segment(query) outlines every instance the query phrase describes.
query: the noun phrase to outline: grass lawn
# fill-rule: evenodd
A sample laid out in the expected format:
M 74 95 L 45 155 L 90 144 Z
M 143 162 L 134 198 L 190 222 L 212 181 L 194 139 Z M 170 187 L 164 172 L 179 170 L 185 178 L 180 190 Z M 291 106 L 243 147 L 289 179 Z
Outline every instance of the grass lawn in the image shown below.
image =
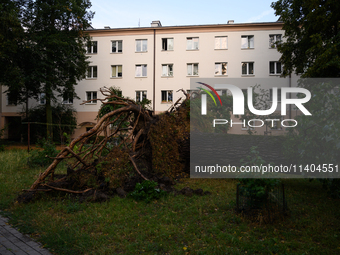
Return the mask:
M 284 220 L 279 220 L 272 224 L 257 224 L 235 213 L 235 197 L 237 181 L 226 179 L 184 179 L 177 185 L 177 189 L 187 186 L 210 191 L 212 195 L 200 197 L 195 195 L 190 197 L 172 195 L 150 203 L 136 202 L 130 198 L 123 199 L 115 197 L 105 203 L 73 203 L 71 195 L 46 196 L 35 202 L 27 204 L 15 204 L 15 199 L 21 189 L 29 188 L 39 173 L 45 169 L 31 169 L 26 166 L 27 151 L 19 150 L 0 152 L 0 208 L 5 216 L 11 217 L 10 223 L 40 241 L 55 254 L 212 254 L 340 254 L 340 201 L 328 197 L 320 182 L 300 179 L 284 180 L 290 213 Z

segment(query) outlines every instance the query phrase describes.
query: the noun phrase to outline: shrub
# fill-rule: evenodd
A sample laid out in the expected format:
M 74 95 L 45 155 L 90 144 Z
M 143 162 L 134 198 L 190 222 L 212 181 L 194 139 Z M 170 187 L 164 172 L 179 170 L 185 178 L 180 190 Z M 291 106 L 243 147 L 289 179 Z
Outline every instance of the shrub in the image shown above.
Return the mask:
M 52 106 L 52 116 L 53 124 L 52 122 L 53 130 L 53 141 L 56 142 L 61 143 L 65 142 L 65 137 L 64 133 L 71 135 L 74 131 L 77 126 L 76 111 L 72 106 L 68 105 L 61 104 L 57 104 Z M 37 143 L 38 139 L 46 136 L 46 112 L 45 105 L 39 105 L 29 110 L 29 115 L 21 121 L 31 123 L 30 134 L 30 143 Z M 27 125 L 22 125 L 22 134 L 24 141 L 28 141 L 27 132 Z
M 44 138 L 39 140 L 38 140 L 37 144 L 43 149 L 31 150 L 31 155 L 28 159 L 28 165 L 31 167 L 40 166 L 45 167 L 49 165 L 53 162 L 53 157 L 56 157 L 59 152 L 56 148 L 55 144 L 49 140 L 45 140 Z
M 4 134 L 6 127 L 1 129 L 0 130 L 0 152 L 4 151 L 6 146 L 5 145 L 4 143 L 3 145 L 3 141 L 2 137 Z
M 261 207 L 265 203 L 268 201 L 270 192 L 274 189 L 273 188 L 280 184 L 280 180 L 272 178 L 244 178 L 239 180 L 241 185 L 240 190 L 241 194 L 249 199 L 253 206 L 257 207 Z M 252 146 L 249 154 L 246 158 L 241 160 L 241 164 L 249 166 L 251 165 L 256 166 L 265 165 L 266 163 L 259 154 L 259 151 L 257 150 L 257 146 Z M 271 165 L 275 165 L 272 162 Z
M 159 184 L 157 183 L 158 182 L 145 180 L 141 183 L 137 183 L 135 187 L 135 190 L 131 193 L 131 197 L 135 199 L 137 201 L 144 201 L 148 203 L 153 200 L 155 199 L 159 199 L 161 197 L 166 195 L 167 193 L 164 191 L 157 188 L 155 187 Z

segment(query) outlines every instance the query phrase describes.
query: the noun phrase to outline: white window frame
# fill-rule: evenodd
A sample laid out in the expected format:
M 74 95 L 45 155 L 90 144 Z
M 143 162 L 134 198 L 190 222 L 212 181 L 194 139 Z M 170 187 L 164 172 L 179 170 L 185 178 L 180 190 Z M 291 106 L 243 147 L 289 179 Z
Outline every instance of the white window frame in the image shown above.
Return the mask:
M 199 76 L 199 63 L 187 63 L 187 72 L 187 76 Z M 194 73 L 195 67 L 197 64 L 197 74 Z M 189 70 L 189 66 L 191 66 L 191 73 L 188 72 Z
M 242 35 L 241 38 L 241 49 L 254 49 L 254 35 Z M 245 42 L 244 38 L 245 40 L 246 38 L 246 43 L 243 42 Z
M 173 90 L 162 90 L 161 93 L 161 103 L 172 103 L 173 101 Z M 163 100 L 163 95 L 165 95 L 166 100 Z M 168 99 L 171 98 L 170 100 Z
M 122 53 L 123 43 L 123 41 L 121 40 L 112 40 L 111 43 L 111 53 Z M 113 46 L 115 43 L 116 51 L 113 51 Z M 121 47 L 119 50 L 119 46 L 121 46 Z
M 140 91 L 136 91 L 136 95 L 135 96 L 137 104 L 139 102 L 141 102 L 145 99 L 143 98 L 147 99 L 147 91 L 145 90 L 138 90 Z M 139 96 L 139 101 L 138 98 L 138 94 Z
M 214 72 L 215 76 L 227 76 L 228 74 L 228 62 L 216 62 L 215 65 L 215 70 Z M 224 63 L 226 67 L 224 75 L 223 73 L 223 65 Z M 217 69 L 220 72 L 218 73 L 217 74 Z
M 272 130 L 277 131 L 282 131 L 283 129 L 281 123 L 283 119 L 283 117 L 281 116 L 276 116 L 278 117 L 273 117 L 270 119 L 279 119 L 279 121 L 275 121 L 271 122 L 270 120 L 269 124 L 269 128 Z M 272 128 L 272 124 L 273 122 L 273 126 Z
M 277 48 L 275 43 L 277 42 L 281 42 L 282 40 L 282 34 L 270 34 L 269 37 L 269 48 L 275 49 L 276 48 Z
M 71 105 L 73 104 L 73 98 L 68 98 L 64 99 L 63 97 L 63 101 L 62 104 Z
M 199 37 L 187 37 L 187 50 L 199 50 Z
M 39 96 L 39 104 L 41 105 L 45 105 L 46 103 L 46 93 L 40 93 Z
M 228 36 L 215 36 L 215 50 L 224 50 L 228 49 Z M 223 42 L 224 41 L 226 42 Z
M 137 78 L 143 77 L 147 77 L 147 65 L 145 64 L 137 64 L 139 65 L 135 65 L 135 77 L 139 77 Z M 139 67 L 140 69 L 140 71 L 136 71 L 138 70 Z M 144 70 L 145 72 L 145 73 L 143 72 Z
M 111 65 L 111 78 L 122 78 L 122 65 Z M 113 72 L 113 67 L 115 67 L 115 75 Z M 119 71 L 119 66 L 121 70 L 121 71 L 120 73 Z M 119 77 L 119 72 L 120 74 L 120 75 Z
M 147 52 L 147 39 L 136 39 L 135 42 L 135 52 Z M 139 50 L 138 45 L 140 42 L 140 48 Z M 145 49 L 144 47 L 145 45 Z
M 98 50 L 98 41 L 90 41 L 92 42 L 88 43 L 92 45 L 87 45 L 87 54 L 97 54 Z M 94 51 L 95 49 L 95 53 Z
M 97 91 L 86 91 L 85 94 L 85 98 L 86 100 L 84 101 L 93 100 L 91 99 L 96 99 L 98 98 L 98 94 Z M 97 104 L 97 100 L 89 102 L 85 103 L 87 104 Z M 88 93 L 92 93 L 90 95 L 90 97 L 88 97 Z M 94 96 L 95 94 L 95 98 Z
M 162 38 L 162 51 L 173 51 L 174 49 L 174 38 Z M 170 43 L 172 40 L 172 44 Z
M 279 61 L 270 61 L 269 64 L 269 75 L 281 75 L 282 73 L 282 63 Z M 274 73 L 271 73 L 271 63 L 275 64 L 274 65 Z M 278 67 L 277 69 L 278 62 L 281 66 L 281 72 L 279 72 L 277 71 Z
M 173 64 L 162 64 L 162 77 L 173 77 Z
M 97 66 L 88 66 L 88 68 L 86 76 L 87 79 L 97 79 L 98 75 L 98 70 Z M 96 70 L 96 72 L 93 71 Z M 93 75 L 96 74 L 96 76 Z
M 242 76 L 254 76 L 255 74 L 255 62 L 251 61 L 249 62 L 242 62 L 241 65 L 241 72 Z M 252 63 L 253 65 L 253 73 L 250 73 L 249 65 Z M 243 73 L 243 65 L 246 64 L 246 74 Z

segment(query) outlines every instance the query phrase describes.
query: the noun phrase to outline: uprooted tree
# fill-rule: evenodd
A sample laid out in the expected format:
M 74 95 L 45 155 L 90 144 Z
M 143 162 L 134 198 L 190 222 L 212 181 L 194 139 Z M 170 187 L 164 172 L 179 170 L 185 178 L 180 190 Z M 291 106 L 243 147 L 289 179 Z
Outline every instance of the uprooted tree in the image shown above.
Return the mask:
M 80 194 L 93 190 L 110 191 L 120 189 L 131 192 L 137 182 L 144 180 L 155 180 L 160 183 L 170 184 L 180 173 L 189 172 L 189 131 L 190 133 L 189 95 L 184 92 L 186 98 L 180 103 L 181 97 L 166 113 L 154 116 L 153 112 L 138 104 L 132 100 L 118 96 L 109 89 L 104 88 L 100 90 L 106 99 L 95 99 L 101 101 L 104 106 L 111 104 L 117 106 L 98 120 L 96 125 L 90 130 L 76 138 L 55 157 L 52 163 L 37 179 L 30 188 L 21 196 L 24 201 L 31 198 L 36 191 L 49 191 L 54 190 Z M 67 161 L 67 174 L 58 174 L 57 167 L 63 161 Z

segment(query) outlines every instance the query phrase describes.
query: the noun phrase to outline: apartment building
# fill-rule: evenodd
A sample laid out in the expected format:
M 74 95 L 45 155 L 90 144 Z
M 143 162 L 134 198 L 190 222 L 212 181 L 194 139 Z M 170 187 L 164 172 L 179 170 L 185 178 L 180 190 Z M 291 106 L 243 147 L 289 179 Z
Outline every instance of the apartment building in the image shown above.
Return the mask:
M 179 26 L 162 26 L 160 21 L 153 21 L 150 27 L 92 29 L 88 31 L 92 38 L 92 44 L 87 46 L 87 52 L 90 62 L 86 78 L 78 83 L 75 90 L 80 99 L 67 100 L 59 99 L 64 103 L 73 105 L 77 111 L 78 127 L 74 135 L 76 136 L 90 128 L 95 124 L 95 120 L 101 101 L 95 101 L 81 105 L 84 101 L 103 97 L 98 90 L 102 87 L 115 87 L 120 89 L 123 95 L 139 101 L 146 98 L 152 101 L 152 107 L 156 113 L 167 110 L 180 97 L 184 95 L 178 89 L 190 90 L 190 78 L 215 78 L 223 80 L 231 78 L 245 78 L 244 88 L 253 83 L 252 79 L 262 78 L 268 80 L 267 84 L 261 84 L 268 89 L 274 85 L 278 87 L 290 86 L 297 77 L 285 78 L 280 77 L 283 67 L 279 61 L 280 55 L 275 46 L 275 42 L 282 40 L 284 32 L 282 28 L 283 23 L 279 22 L 251 23 L 235 23 L 230 20 L 227 24 L 209 25 Z M 1 105 L 1 123 L 2 127 L 20 111 L 20 106 L 11 105 L 3 93 Z M 270 130 L 274 135 L 284 131 L 280 126 L 275 126 Z M 246 128 L 233 128 L 232 133 L 246 133 Z M 45 103 L 42 94 L 40 102 L 30 101 L 30 108 L 38 103 Z M 266 130 L 262 128 L 257 134 L 264 134 Z

